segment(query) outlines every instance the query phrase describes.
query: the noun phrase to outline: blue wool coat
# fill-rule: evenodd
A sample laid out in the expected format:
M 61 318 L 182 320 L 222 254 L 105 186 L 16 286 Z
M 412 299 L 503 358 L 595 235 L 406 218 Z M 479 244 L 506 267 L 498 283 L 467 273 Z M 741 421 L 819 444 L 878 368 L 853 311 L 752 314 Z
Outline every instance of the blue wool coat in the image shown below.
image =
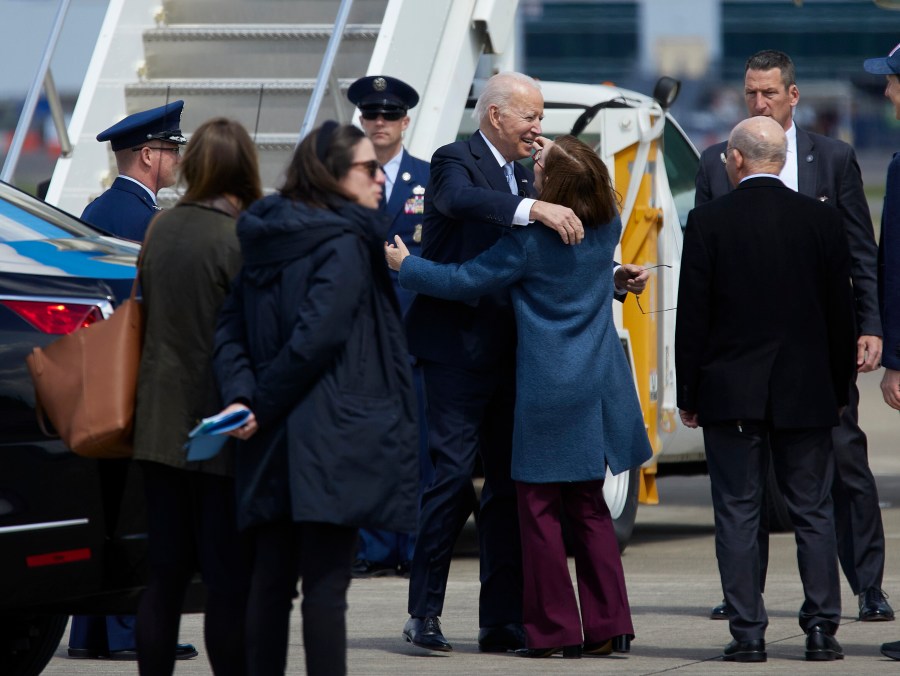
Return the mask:
M 411 256 L 404 259 L 399 276 L 401 286 L 424 294 L 452 300 L 472 299 L 509 286 L 518 330 L 516 401 L 512 464 L 512 479 L 529 483 L 584 481 L 604 478 L 607 464 L 615 475 L 649 460 L 652 454 L 631 374 L 612 317 L 613 282 L 612 263 L 622 224 L 618 218 L 598 228 L 585 228 L 585 240 L 578 246 L 564 245 L 556 232 L 540 224 L 510 231 L 486 252 L 462 264 L 441 264 Z

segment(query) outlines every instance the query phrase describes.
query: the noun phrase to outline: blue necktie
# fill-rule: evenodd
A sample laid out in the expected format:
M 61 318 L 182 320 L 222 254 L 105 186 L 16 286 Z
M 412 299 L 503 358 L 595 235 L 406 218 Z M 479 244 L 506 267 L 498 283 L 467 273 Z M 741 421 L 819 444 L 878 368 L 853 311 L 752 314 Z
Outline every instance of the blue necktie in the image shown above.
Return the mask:
M 509 162 L 503 167 L 507 182 L 512 193 L 512 194 L 517 195 L 518 191 L 514 174 L 513 162 Z

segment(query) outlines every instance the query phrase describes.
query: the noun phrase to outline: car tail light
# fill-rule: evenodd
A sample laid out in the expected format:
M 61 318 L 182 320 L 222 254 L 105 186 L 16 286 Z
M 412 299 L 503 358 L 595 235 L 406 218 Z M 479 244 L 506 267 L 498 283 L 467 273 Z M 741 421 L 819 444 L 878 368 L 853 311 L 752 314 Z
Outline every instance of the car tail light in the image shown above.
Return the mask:
M 95 305 L 76 303 L 67 303 L 55 301 L 3 300 L 0 302 L 43 333 L 52 334 L 68 334 L 79 328 L 85 327 L 104 318 L 99 307 Z

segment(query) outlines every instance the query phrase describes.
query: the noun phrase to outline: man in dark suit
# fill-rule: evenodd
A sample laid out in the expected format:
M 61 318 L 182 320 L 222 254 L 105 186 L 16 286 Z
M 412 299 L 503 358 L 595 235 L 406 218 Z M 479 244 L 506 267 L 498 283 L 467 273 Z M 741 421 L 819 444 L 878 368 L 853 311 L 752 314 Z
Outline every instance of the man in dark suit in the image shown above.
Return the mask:
M 159 209 L 156 203 L 156 194 L 159 189 L 173 185 L 176 180 L 175 171 L 179 161 L 181 145 L 187 142 L 180 129 L 180 118 L 184 102 L 179 100 L 160 107 L 130 115 L 97 135 L 97 141 L 109 141 L 114 152 L 119 173 L 111 187 L 86 207 L 81 217 L 86 222 L 119 237 L 142 243 L 149 222 Z M 137 658 L 134 629 L 136 617 L 127 615 L 110 616 L 74 616 L 71 625 L 68 654 L 72 658 L 92 659 L 100 657 L 118 660 L 133 660 Z M 101 462 L 101 480 L 106 491 L 121 493 L 124 488 L 129 461 L 105 460 Z M 179 644 L 176 648 L 176 659 L 191 659 L 199 654 L 192 644 Z
M 885 370 L 881 385 L 884 401 L 892 408 L 900 410 L 900 153 L 895 153 L 888 167 L 886 181 L 879 244 L 879 299 L 884 332 L 884 351 L 882 357 Z M 890 51 L 887 57 L 867 59 L 864 63 L 865 70 L 870 73 L 885 76 L 886 84 L 884 94 L 894 108 L 896 119 L 900 120 L 900 43 Z M 882 654 L 895 660 L 900 660 L 900 641 L 881 644 Z
M 81 216 L 83 220 L 118 237 L 141 242 L 151 219 L 159 209 L 156 198 L 160 189 L 174 185 L 181 147 L 187 142 L 180 129 L 180 117 L 185 102 L 179 100 L 160 107 L 130 115 L 97 135 L 97 141 L 109 141 L 115 156 L 119 174 L 109 189 L 88 205 Z
M 786 137 L 779 123 L 765 117 L 752 117 L 736 126 L 726 147 L 726 170 L 736 190 L 692 210 L 686 226 L 679 287 L 675 349 L 678 405 L 683 423 L 692 428 L 702 425 L 716 522 L 716 551 L 733 641 L 723 651 L 725 661 L 766 662 L 764 635 L 768 621 L 761 594 L 757 532 L 769 461 L 795 526 L 798 562 L 805 600 L 800 611 L 800 625 L 806 634 L 806 660 L 840 660 L 844 654 L 834 635 L 840 622 L 840 594 L 831 485 L 834 472 L 831 428 L 839 423 L 838 410 L 848 403 L 848 387 L 854 367 L 848 248 L 840 211 L 788 189 L 778 177 L 786 157 Z M 789 279 L 792 293 L 783 293 Z
M 375 149 L 376 157 L 385 175 L 381 209 L 390 217 L 389 242 L 398 234 L 410 250 L 418 253 L 421 249 L 425 189 L 429 176 L 429 163 L 411 155 L 403 146 L 403 134 L 411 122 L 407 111 L 417 105 L 419 97 L 414 88 L 399 79 L 382 75 L 373 75 L 358 79 L 348 88 L 347 96 L 360 110 L 359 122 Z M 397 574 L 408 576 L 415 543 L 416 514 L 410 514 L 409 531 L 400 533 L 365 529 L 360 529 L 360 544 L 352 570 L 353 576 L 359 578 L 390 576 Z M 418 398 L 420 434 L 420 486 L 427 485 L 431 479 L 431 464 L 428 456 L 427 429 L 421 368 L 414 366 L 413 375 Z M 415 295 L 399 286 L 395 271 L 390 272 L 403 315 L 407 312 Z
M 843 142 L 799 129 L 793 123 L 792 112 L 799 100 L 793 63 L 787 54 L 767 49 L 754 55 L 746 63 L 744 88 L 748 114 L 772 117 L 786 132 L 788 141 L 787 160 L 779 176 L 789 188 L 837 207 L 840 212 L 850 252 L 854 307 L 853 321 L 857 339 L 857 372 L 864 373 L 879 368 L 882 351 L 882 329 L 878 308 L 876 266 L 877 248 L 860 172 L 853 149 Z M 885 543 L 876 484 L 868 464 L 866 436 L 857 423 L 859 395 L 854 376 L 849 386 L 849 404 L 841 415 L 841 424 L 832 431 L 836 469 L 832 491 L 835 507 L 839 559 L 845 575 L 859 602 L 859 619 L 863 621 L 894 620 L 894 612 L 881 589 L 885 557 Z M 695 205 L 703 204 L 732 190 L 723 163 L 725 142 L 704 150 L 696 180 Z M 760 534 L 761 570 L 763 588 L 768 558 L 768 529 L 764 520 Z M 712 609 L 711 619 L 726 619 L 724 604 Z
M 434 468 L 434 478 L 423 494 L 409 589 L 409 619 L 402 631 L 407 641 L 427 649 L 445 651 L 453 649 L 442 633 L 440 622 L 453 545 L 473 506 L 471 475 L 477 453 L 481 458 L 485 478 L 478 518 L 481 563 L 478 644 L 481 651 L 498 652 L 523 648 L 521 555 L 515 492 L 510 473 L 514 394 L 515 324 L 508 294 L 500 291 L 467 304 L 417 295 L 406 318 L 410 351 L 422 362 L 428 406 L 429 448 Z M 567 244 L 577 244 L 585 236 L 582 224 L 570 208 L 534 199 L 531 173 L 515 161 L 530 156 L 533 141 L 540 135 L 544 101 L 536 81 L 520 73 L 501 73 L 489 79 L 475 106 L 480 129 L 471 138 L 439 148 L 432 158 L 430 179 L 426 189 L 422 257 L 440 262 L 464 262 L 490 247 L 508 227 L 551 227 Z M 641 292 L 648 272 L 629 264 L 614 269 L 618 290 Z

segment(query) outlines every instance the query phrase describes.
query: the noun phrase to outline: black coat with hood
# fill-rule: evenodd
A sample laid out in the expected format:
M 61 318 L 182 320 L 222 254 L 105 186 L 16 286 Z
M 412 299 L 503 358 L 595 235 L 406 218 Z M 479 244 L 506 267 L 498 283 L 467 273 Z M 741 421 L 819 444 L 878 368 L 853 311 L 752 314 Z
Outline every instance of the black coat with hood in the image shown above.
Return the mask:
M 220 316 L 216 334 L 215 368 L 224 403 L 243 401 L 254 411 L 260 428 L 253 437 L 239 444 L 236 460 L 239 528 L 285 519 L 408 531 L 417 514 L 418 446 L 415 398 L 399 310 L 382 252 L 388 225 L 380 213 L 343 200 L 331 209 L 316 208 L 275 194 L 257 202 L 237 221 L 244 265 Z

